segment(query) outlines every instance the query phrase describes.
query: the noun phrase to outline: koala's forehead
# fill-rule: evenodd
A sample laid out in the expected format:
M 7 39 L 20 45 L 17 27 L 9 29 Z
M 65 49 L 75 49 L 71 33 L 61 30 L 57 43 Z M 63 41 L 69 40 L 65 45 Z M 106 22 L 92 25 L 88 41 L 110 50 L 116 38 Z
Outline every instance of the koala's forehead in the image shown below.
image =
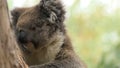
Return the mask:
M 18 20 L 17 25 L 22 25 L 27 24 L 38 21 L 38 12 L 39 11 L 35 10 L 35 8 L 31 8 L 22 13 Z

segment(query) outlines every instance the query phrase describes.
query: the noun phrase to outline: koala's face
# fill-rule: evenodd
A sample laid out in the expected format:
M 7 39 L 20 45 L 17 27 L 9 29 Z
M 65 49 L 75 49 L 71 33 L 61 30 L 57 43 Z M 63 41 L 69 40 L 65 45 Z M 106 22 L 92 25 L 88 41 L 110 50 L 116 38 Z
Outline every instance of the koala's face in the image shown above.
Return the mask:
M 22 45 L 22 47 L 26 48 L 27 47 L 25 46 L 30 47 L 29 45 L 32 45 L 32 47 L 37 48 L 35 49 L 48 45 L 53 42 L 57 40 L 55 39 L 61 39 L 65 32 L 64 26 L 63 24 L 65 12 L 62 7 L 62 6 L 58 0 L 52 1 L 45 0 L 41 0 L 40 4 L 37 5 L 33 7 L 27 8 L 19 8 L 15 9 L 12 11 L 13 27 L 15 31 L 18 42 Z
M 32 43 L 34 46 L 36 48 L 40 46 L 43 46 L 48 44 L 52 37 L 56 32 L 56 31 L 60 30 L 56 27 L 58 26 L 54 23 L 52 23 L 48 20 L 49 19 L 42 14 L 36 14 L 40 12 L 38 11 L 37 11 L 34 9 L 28 9 L 28 10 L 21 14 L 21 16 L 20 16 L 16 25 L 16 33 L 18 41 L 22 44 L 25 44 Z
M 61 35 L 62 38 L 62 36 L 65 32 L 64 27 L 62 23 L 58 23 L 55 21 L 56 17 L 57 16 L 53 13 L 49 14 L 51 15 L 46 15 L 47 13 L 45 14 L 39 10 L 38 11 L 37 7 L 33 7 L 35 8 L 29 8 L 24 10 L 24 12 L 21 11 L 21 12 L 19 15 L 18 12 L 12 13 L 14 14 L 18 14 L 19 16 L 17 20 L 14 20 L 15 23 L 14 26 L 15 31 L 17 39 L 19 43 L 20 44 L 21 44 L 23 48 L 29 47 L 29 45 L 33 45 L 31 46 L 35 48 L 35 49 L 46 46 L 47 45 L 48 45 L 53 42 L 56 41 L 57 36 Z M 15 10 L 19 10 L 19 13 L 21 9 L 17 9 Z M 15 19 L 15 17 L 12 18 Z
M 55 24 L 49 23 L 50 22 L 46 19 L 48 18 L 42 18 L 44 17 L 38 14 L 35 14 L 39 12 L 32 10 L 34 9 L 28 9 L 26 12 L 22 13 L 18 20 L 17 24 L 16 25 L 16 31 L 17 31 L 16 33 L 18 41 L 22 44 L 32 43 L 36 49 L 38 46 L 39 45 L 43 46 L 47 44 L 50 39 L 53 33 L 54 34 L 56 31 Z

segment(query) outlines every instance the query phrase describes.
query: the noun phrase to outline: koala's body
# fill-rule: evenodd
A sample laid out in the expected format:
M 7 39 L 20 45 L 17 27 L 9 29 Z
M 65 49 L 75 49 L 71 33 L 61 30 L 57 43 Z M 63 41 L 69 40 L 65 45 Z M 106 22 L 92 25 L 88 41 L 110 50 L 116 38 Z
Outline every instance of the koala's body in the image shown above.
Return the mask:
M 75 53 L 72 46 L 68 36 L 67 37 L 66 31 L 64 26 L 65 12 L 61 3 L 59 0 L 41 0 L 39 4 L 35 6 L 27 8 L 17 8 L 12 11 L 12 20 L 13 20 L 12 24 L 15 31 L 16 37 L 17 40 L 25 61 L 30 67 L 31 68 L 85 68 L 85 67 L 83 63 L 78 57 Z

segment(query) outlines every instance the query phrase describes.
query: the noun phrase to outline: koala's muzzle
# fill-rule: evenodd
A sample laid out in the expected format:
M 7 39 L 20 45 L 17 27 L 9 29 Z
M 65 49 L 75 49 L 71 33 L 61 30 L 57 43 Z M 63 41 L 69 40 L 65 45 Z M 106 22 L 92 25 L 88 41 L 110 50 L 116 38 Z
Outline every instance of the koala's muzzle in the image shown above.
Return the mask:
M 21 43 L 27 43 L 27 39 L 26 36 L 27 38 L 27 33 L 24 31 L 20 31 L 18 34 L 18 41 Z

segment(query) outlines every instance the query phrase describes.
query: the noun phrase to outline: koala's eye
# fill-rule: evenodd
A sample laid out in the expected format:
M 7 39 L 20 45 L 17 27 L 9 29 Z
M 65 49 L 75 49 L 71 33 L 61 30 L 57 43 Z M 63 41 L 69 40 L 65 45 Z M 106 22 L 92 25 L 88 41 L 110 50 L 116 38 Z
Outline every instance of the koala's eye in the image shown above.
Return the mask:
M 20 29 L 19 32 L 23 32 L 24 31 Z
M 30 29 L 31 30 L 36 30 L 36 27 L 35 26 L 31 26 Z
M 47 23 L 46 26 L 51 26 L 53 24 Z

